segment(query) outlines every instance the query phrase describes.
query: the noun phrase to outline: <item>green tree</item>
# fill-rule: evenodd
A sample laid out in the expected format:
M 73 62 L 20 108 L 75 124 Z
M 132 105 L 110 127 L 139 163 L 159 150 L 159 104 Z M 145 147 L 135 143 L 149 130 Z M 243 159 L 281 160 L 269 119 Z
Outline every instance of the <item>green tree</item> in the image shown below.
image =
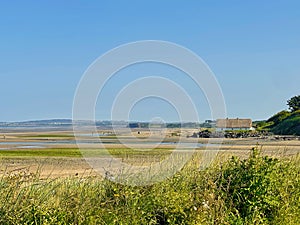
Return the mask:
M 289 108 L 291 111 L 292 112 L 296 111 L 300 109 L 300 95 L 296 96 L 293 97 L 287 101 L 287 106 L 288 104 Z

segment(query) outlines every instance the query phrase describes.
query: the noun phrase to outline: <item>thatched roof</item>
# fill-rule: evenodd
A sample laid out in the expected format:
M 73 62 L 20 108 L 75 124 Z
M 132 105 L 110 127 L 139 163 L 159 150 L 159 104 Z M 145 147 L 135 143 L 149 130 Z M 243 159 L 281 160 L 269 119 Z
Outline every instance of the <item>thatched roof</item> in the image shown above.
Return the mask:
M 238 119 L 217 119 L 216 127 L 219 128 L 251 128 L 252 126 L 252 120 L 250 119 L 242 119 L 236 118 Z

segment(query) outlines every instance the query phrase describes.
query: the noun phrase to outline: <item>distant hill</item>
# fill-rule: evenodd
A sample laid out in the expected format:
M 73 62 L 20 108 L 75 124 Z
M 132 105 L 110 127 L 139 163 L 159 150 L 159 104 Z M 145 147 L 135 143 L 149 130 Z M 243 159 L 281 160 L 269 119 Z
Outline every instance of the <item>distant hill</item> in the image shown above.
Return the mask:
M 276 114 L 267 120 L 260 123 L 258 123 L 258 129 L 263 130 L 267 130 L 275 134 L 282 135 L 300 135 L 300 110 L 294 111 L 296 112 L 291 112 L 284 110 Z
M 64 126 L 68 125 L 72 125 L 72 120 L 70 119 L 50 119 L 48 120 L 35 120 L 29 121 L 11 122 L 0 122 L 0 126 L 13 127 L 22 126 L 26 127 L 35 126 L 57 126 L 64 125 Z
M 72 127 L 73 123 L 72 119 L 49 119 L 45 120 L 33 120 L 29 121 L 11 122 L 0 122 L 0 127 L 54 127 L 52 126 L 58 127 L 63 126 L 67 126 Z M 96 125 L 99 126 L 104 126 L 104 127 L 108 126 L 112 126 L 113 123 L 116 126 L 126 126 L 128 122 L 122 121 L 96 121 Z M 93 125 L 95 121 L 77 121 L 78 126 L 79 125 Z
M 29 121 L 11 122 L 0 122 L 0 128 L 14 128 L 18 127 L 29 128 L 35 127 L 33 128 L 40 127 L 44 128 L 51 127 L 61 127 L 59 128 L 67 127 L 72 128 L 73 124 L 73 123 L 72 119 L 48 119 L 46 120 L 33 120 Z M 137 127 L 144 128 L 149 128 L 147 127 L 155 125 L 149 122 L 143 122 L 135 121 L 137 122 L 119 121 L 111 121 L 107 120 L 101 121 L 91 121 L 83 120 L 81 121 L 76 121 L 75 124 L 77 125 L 86 126 L 90 126 L 96 124 L 97 127 L 111 128 L 112 126 L 117 127 L 128 127 L 130 123 L 139 124 Z M 212 125 L 207 123 L 189 122 L 182 122 L 184 123 L 176 122 L 171 122 L 165 124 L 167 128 L 195 128 L 206 127 L 207 129 L 207 126 L 211 127 Z
M 276 124 L 273 125 L 271 129 L 271 130 L 274 134 L 289 135 L 300 135 L 300 110 L 298 110 L 296 111 L 290 114 L 290 115 L 286 117 Z

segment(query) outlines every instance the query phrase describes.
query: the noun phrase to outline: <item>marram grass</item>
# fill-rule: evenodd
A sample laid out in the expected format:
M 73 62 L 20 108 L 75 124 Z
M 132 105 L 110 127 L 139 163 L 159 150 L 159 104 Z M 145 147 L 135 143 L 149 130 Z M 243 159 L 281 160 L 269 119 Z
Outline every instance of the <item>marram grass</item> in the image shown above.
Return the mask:
M 254 148 L 249 158 L 242 159 L 235 157 L 230 158 L 224 162 L 217 162 L 205 170 L 199 170 L 198 165 L 199 156 L 195 155 L 191 162 L 172 177 L 162 182 L 149 186 L 128 186 L 119 184 L 97 177 L 74 177 L 55 179 L 39 179 L 39 175 L 24 172 L 2 175 L 0 179 L 0 224 L 275 224 L 300 224 L 300 174 L 299 155 L 291 158 L 261 156 L 258 148 Z

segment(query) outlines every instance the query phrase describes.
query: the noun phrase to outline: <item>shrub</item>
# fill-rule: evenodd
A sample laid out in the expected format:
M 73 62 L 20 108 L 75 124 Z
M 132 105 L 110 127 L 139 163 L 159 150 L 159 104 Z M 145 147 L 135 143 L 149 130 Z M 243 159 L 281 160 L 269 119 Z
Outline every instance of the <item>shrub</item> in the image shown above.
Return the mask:
M 229 211 L 228 214 L 228 220 L 235 224 L 268 224 L 273 222 L 278 215 L 283 205 L 292 203 L 283 196 L 290 195 L 285 189 L 288 185 L 284 182 L 290 182 L 290 177 L 289 176 L 291 172 L 287 162 L 281 161 L 275 158 L 271 158 L 267 156 L 262 156 L 258 147 L 254 147 L 248 159 L 241 160 L 237 157 L 233 157 L 226 163 L 221 168 L 219 177 L 216 181 L 221 195 L 224 200 Z M 297 189 L 297 196 L 300 197 L 299 192 L 299 178 L 296 185 L 292 187 Z

